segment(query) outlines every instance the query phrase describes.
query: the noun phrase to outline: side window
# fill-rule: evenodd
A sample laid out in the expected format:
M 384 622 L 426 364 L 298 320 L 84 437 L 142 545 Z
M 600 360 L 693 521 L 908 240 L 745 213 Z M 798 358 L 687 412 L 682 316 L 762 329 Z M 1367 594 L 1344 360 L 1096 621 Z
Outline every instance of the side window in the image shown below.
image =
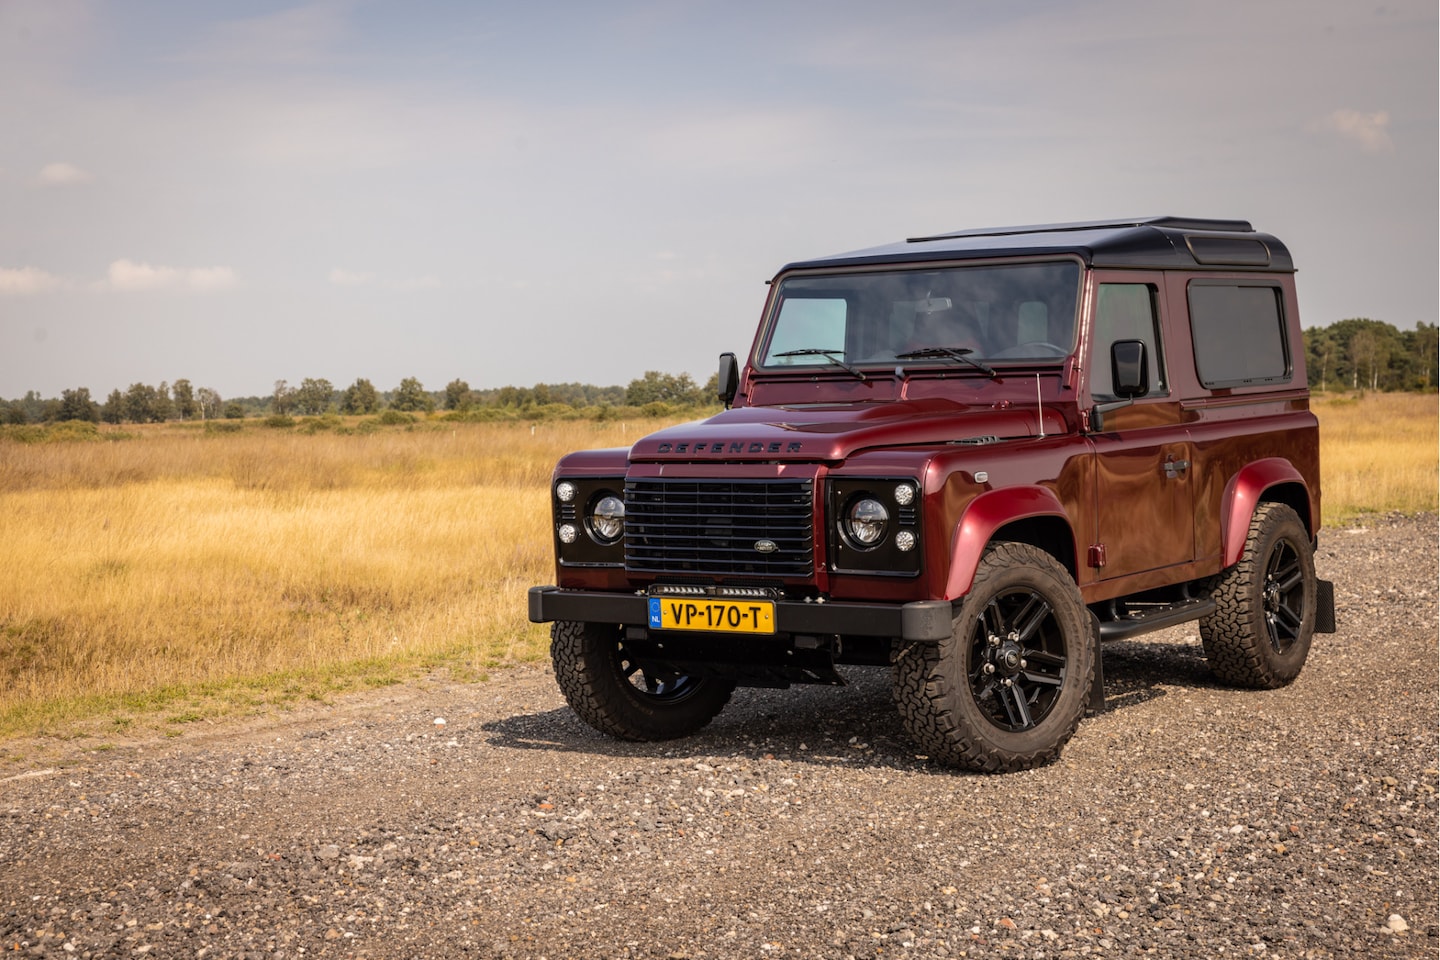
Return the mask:
M 1167 384 L 1159 334 L 1155 287 L 1149 284 L 1103 283 L 1099 286 L 1095 316 L 1091 367 L 1091 394 L 1096 397 L 1113 397 L 1111 346 L 1117 340 L 1137 339 L 1145 342 L 1149 358 L 1150 390 L 1151 395 L 1166 393 Z
M 842 298 L 802 298 L 789 298 L 783 303 L 765 359 L 766 364 L 800 364 L 805 365 L 824 364 L 824 360 L 809 356 L 776 359 L 778 355 L 790 350 L 815 348 L 831 350 L 843 356 L 846 350 L 846 323 L 849 302 Z
M 1210 388 L 1287 381 L 1291 374 L 1279 286 L 1259 284 L 1242 284 L 1231 281 L 1192 281 L 1187 289 L 1197 373 L 1203 386 Z

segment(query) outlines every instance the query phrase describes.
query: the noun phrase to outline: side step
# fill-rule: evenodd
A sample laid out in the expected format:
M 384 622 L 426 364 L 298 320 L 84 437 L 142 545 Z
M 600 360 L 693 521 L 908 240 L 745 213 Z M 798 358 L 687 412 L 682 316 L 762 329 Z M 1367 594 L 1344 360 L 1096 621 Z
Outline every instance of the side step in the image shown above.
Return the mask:
M 1109 621 L 1102 620 L 1099 624 L 1099 637 L 1102 642 L 1125 639 L 1195 620 L 1213 614 L 1217 608 L 1215 600 L 1208 598 L 1178 602 Z
M 1097 641 L 1095 648 L 1095 667 L 1087 711 L 1095 715 L 1105 711 L 1102 642 L 1125 639 L 1195 620 L 1214 613 L 1217 606 L 1212 598 L 1188 600 L 1153 608 L 1144 612 L 1101 622 L 1092 611 L 1092 625 Z

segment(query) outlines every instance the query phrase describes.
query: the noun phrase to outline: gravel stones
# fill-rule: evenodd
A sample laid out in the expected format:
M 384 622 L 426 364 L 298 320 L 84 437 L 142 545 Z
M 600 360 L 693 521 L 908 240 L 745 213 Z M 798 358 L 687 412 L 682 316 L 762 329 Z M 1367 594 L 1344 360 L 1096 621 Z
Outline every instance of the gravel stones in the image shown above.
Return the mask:
M 916 756 L 892 710 L 885 671 L 851 671 L 849 687 L 744 692 L 699 736 L 666 744 L 628 744 L 595 736 L 566 709 L 547 670 L 521 667 L 474 686 L 436 680 L 347 699 L 332 707 L 224 725 L 214 732 L 96 751 L 33 743 L 31 765 L 0 768 L 0 952 L 39 957 L 648 957 L 1162 957 L 1411 958 L 1437 955 L 1436 519 L 1378 519 L 1362 530 L 1327 532 L 1316 559 L 1321 575 L 1336 581 L 1341 632 L 1317 638 L 1307 668 L 1292 686 L 1266 692 L 1222 688 L 1210 678 L 1193 628 L 1106 646 L 1107 712 L 1087 718 L 1057 763 L 1002 777 L 953 774 Z

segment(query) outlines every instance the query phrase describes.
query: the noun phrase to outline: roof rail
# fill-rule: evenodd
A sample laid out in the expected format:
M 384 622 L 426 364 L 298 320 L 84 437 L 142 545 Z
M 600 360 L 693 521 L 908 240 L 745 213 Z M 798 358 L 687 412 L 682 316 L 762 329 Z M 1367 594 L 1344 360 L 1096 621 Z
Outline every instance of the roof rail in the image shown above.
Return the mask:
M 916 243 L 966 237 L 999 236 L 1022 234 L 1088 231 L 1104 229 L 1119 229 L 1144 226 L 1192 231 L 1206 231 L 1236 233 L 1251 233 L 1255 230 L 1249 221 L 1165 216 L 1137 218 L 989 228 L 967 229 L 933 235 L 906 238 L 908 243 Z

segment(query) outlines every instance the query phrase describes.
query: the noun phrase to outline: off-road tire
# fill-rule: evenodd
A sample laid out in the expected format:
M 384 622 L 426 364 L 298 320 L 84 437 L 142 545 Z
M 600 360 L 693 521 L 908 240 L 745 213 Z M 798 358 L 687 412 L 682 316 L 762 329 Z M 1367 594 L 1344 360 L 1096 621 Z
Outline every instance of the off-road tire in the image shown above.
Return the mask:
M 1211 580 L 1209 594 L 1217 602 L 1217 612 L 1199 621 L 1199 630 L 1210 669 L 1218 679 L 1235 686 L 1272 690 L 1290 683 L 1301 671 L 1307 657 L 1315 625 L 1318 590 L 1310 537 L 1303 523 L 1291 507 L 1278 503 L 1261 503 L 1253 515 L 1240 561 Z
M 557 682 L 568 704 L 583 721 L 602 733 L 629 741 L 654 741 L 687 737 L 709 723 L 727 704 L 735 685 L 723 680 L 654 674 L 638 667 L 625 648 L 622 628 L 616 625 L 557 620 L 552 626 L 551 654 Z
M 951 638 L 937 642 L 906 642 L 899 645 L 894 662 L 894 697 L 905 729 L 932 761 L 948 766 L 987 772 L 1014 772 L 1052 762 L 1074 733 L 1089 702 L 1097 652 L 1090 618 L 1074 580 L 1060 563 L 1037 547 L 1004 541 L 990 547 L 980 562 L 971 588 L 954 619 Z

